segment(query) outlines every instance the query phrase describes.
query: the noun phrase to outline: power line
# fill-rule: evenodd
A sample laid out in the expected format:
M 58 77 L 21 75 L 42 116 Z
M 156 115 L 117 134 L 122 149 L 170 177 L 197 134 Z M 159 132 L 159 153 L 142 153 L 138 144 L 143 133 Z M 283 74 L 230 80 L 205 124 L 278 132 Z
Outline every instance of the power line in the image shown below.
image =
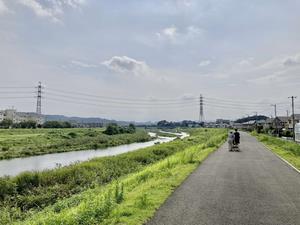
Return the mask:
M 24 87 L 20 86 L 0 86 L 1 89 L 30 89 L 28 88 L 32 89 L 35 87 L 33 86 L 22 86 Z
M 166 103 L 160 102 L 155 102 L 157 101 L 149 102 L 128 102 L 112 100 L 102 99 L 95 99 L 91 98 L 81 97 L 76 96 L 76 99 L 85 101 L 101 103 L 117 104 L 124 105 L 150 105 L 148 106 L 157 105 L 183 105 L 189 103 L 195 103 L 196 105 L 196 101 L 192 100 L 194 101 L 188 100 L 188 101 L 170 102 L 164 102 Z M 74 98 L 74 96 L 66 95 L 62 94 L 58 94 L 49 92 L 44 92 L 49 95 L 52 96 L 69 99 L 73 100 Z
M 0 97 L 0 99 L 27 99 L 25 98 L 30 99 L 28 98 L 32 99 L 35 97 L 33 96 L 10 96 L 6 97 Z
M 217 98 L 211 97 L 206 97 L 206 99 L 211 100 L 219 101 L 224 102 L 236 103 L 245 104 L 252 104 L 256 105 L 259 104 L 257 105 L 261 104 L 265 105 L 267 103 L 261 102 L 251 102 L 242 100 L 228 99 Z
M 197 105 L 195 104 L 188 104 L 183 107 L 184 106 L 175 106 L 177 105 L 171 106 L 167 105 L 165 106 L 161 105 L 163 106 L 154 107 L 156 106 L 138 106 L 140 105 L 126 106 L 128 107 L 121 105 L 111 105 L 106 103 L 102 104 L 101 103 L 99 104 L 90 102 L 82 101 L 73 101 L 68 99 L 56 98 L 50 97 L 46 97 L 46 100 L 49 100 L 64 103 L 70 103 L 80 105 L 87 105 L 100 107 L 104 108 L 108 108 L 127 109 L 149 109 L 147 110 L 154 109 L 172 109 L 176 108 L 179 109 L 183 109 L 189 107 L 195 107 L 195 109 Z
M 0 94 L 33 94 L 36 92 L 32 92 L 26 91 L 27 92 L 23 91 L 0 91 Z
M 47 90 L 53 91 L 55 92 L 67 94 L 74 96 L 85 96 L 93 98 L 102 99 L 106 99 L 122 101 L 144 102 L 148 102 L 150 101 L 155 102 L 153 101 L 170 102 L 176 101 L 193 100 L 199 100 L 199 97 L 191 97 L 186 99 L 182 98 L 180 98 L 158 99 L 152 98 L 154 99 L 148 98 L 131 98 L 113 97 L 109 96 L 95 95 L 86 93 L 70 91 L 66 91 L 52 88 L 47 88 Z
M 224 108 L 241 109 L 246 109 L 254 111 L 252 110 L 258 110 L 267 108 L 267 106 L 248 106 L 238 105 L 234 105 L 223 103 L 217 103 L 205 102 L 204 105 L 207 106 L 211 106 L 220 108 Z

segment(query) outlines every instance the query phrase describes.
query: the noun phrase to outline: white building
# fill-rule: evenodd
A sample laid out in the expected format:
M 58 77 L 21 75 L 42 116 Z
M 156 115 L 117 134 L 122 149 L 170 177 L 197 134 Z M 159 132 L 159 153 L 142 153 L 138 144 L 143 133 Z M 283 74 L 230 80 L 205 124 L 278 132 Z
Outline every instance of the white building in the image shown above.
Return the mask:
M 45 121 L 45 119 L 43 115 L 40 115 L 36 113 L 28 112 L 18 112 L 14 109 L 8 109 L 0 111 L 0 122 L 4 120 L 4 119 L 8 119 L 13 121 L 13 123 L 18 123 L 28 121 L 34 121 L 38 124 L 43 124 Z
M 295 126 L 295 140 L 298 142 L 300 142 L 300 123 L 297 123 Z
M 16 115 L 16 120 L 18 120 L 18 123 L 26 121 L 34 121 L 38 124 L 43 124 L 45 121 L 45 119 L 43 115 L 40 115 L 36 113 L 30 112 L 17 112 Z
M 1 110 L 0 113 L 0 122 L 2 122 L 4 118 L 4 111 Z

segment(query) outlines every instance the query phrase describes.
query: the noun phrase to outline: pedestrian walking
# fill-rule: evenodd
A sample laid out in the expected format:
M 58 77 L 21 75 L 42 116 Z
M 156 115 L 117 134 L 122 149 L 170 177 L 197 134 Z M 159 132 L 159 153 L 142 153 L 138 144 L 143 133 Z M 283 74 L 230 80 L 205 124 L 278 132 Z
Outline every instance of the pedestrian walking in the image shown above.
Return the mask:
M 235 129 L 234 136 L 234 145 L 238 146 L 240 142 L 240 132 L 239 134 L 238 129 Z
M 228 145 L 229 151 L 232 151 L 233 149 L 233 144 L 235 137 L 235 136 L 231 130 L 230 133 L 228 135 Z

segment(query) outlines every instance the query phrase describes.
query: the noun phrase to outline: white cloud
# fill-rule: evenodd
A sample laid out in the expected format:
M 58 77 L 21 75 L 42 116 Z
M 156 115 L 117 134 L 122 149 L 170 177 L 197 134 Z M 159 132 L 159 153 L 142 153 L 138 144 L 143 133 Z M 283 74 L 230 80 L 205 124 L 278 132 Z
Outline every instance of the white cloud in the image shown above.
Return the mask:
M 192 39 L 196 38 L 200 36 L 204 33 L 204 30 L 199 28 L 195 26 L 188 26 L 186 30 L 186 34 L 185 34 L 187 39 Z
M 174 26 L 170 26 L 172 27 L 168 27 L 164 29 L 160 32 L 159 32 L 156 34 L 159 39 L 165 39 L 169 40 L 174 41 L 177 34 L 177 28 Z
M 299 83 L 299 75 L 300 71 L 298 66 L 300 65 L 300 54 L 294 54 L 296 55 L 283 56 L 275 57 L 269 60 L 258 66 L 253 68 L 252 72 L 254 72 L 252 77 L 247 80 L 252 83 L 263 85 L 278 84 L 276 85 L 286 86 L 294 84 Z
M 101 63 L 108 68 L 113 71 L 121 73 L 131 73 L 135 75 L 144 75 L 148 73 L 149 72 L 149 68 L 147 64 L 145 62 L 136 60 L 126 56 L 113 56 L 112 58 Z
M 45 3 L 48 3 L 46 4 L 41 1 L 35 0 L 20 0 L 19 2 L 23 5 L 31 9 L 36 15 L 36 16 L 41 17 L 49 18 L 54 22 L 61 22 L 60 15 L 64 14 L 64 10 L 69 7 L 70 8 L 78 8 L 87 2 L 85 1 L 87 0 L 49 0 Z
M 211 64 L 211 61 L 209 60 L 203 60 L 205 61 L 201 61 L 198 65 L 198 66 L 203 67 L 207 66 Z
M 0 15 L 6 13 L 10 12 L 10 11 L 6 5 L 3 0 L 0 0 Z
M 189 26 L 181 30 L 179 30 L 176 26 L 172 25 L 172 26 L 165 28 L 159 32 L 156 33 L 158 40 L 163 41 L 169 42 L 173 44 L 183 44 L 187 42 L 198 38 L 204 35 L 204 30 L 199 28 L 200 27 L 193 26 Z
M 193 1 L 191 0 L 176 0 L 178 5 L 182 5 L 186 7 L 191 7 L 193 3 Z
M 61 6 L 65 5 L 73 8 L 78 8 L 83 5 L 86 4 L 86 0 L 52 0 L 52 2 L 54 2 L 59 5 Z
M 178 9 L 184 9 L 188 8 L 187 9 L 192 7 L 194 4 L 195 6 L 195 4 L 194 0 L 165 0 L 164 4 L 165 3 L 171 6 L 173 6 L 175 5 Z
M 20 3 L 29 8 L 37 15 L 35 16 L 41 17 L 45 17 L 49 18 L 54 22 L 59 22 L 59 20 L 56 16 L 57 12 L 56 14 L 55 11 L 53 9 L 44 7 L 44 6 L 35 0 L 21 0 Z
M 250 59 L 245 59 L 240 61 L 238 64 L 240 67 L 248 67 L 252 65 L 253 58 L 248 58 Z
M 292 66 L 296 66 L 300 65 L 300 54 L 296 54 L 298 55 L 291 56 L 285 59 L 284 58 L 283 65 L 287 67 Z
M 93 64 L 88 63 L 76 60 L 71 60 L 71 64 L 72 64 L 79 67 L 86 68 L 95 68 L 99 67 L 99 65 Z

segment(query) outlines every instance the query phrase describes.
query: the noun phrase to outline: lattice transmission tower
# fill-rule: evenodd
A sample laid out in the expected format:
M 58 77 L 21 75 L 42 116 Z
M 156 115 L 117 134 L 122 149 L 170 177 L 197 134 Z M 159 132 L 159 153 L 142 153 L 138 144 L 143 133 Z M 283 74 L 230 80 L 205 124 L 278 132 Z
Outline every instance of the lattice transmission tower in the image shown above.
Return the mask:
M 200 123 L 204 122 L 204 112 L 203 107 L 204 103 L 202 93 L 200 96 L 200 103 L 199 101 L 200 105 L 199 116 L 199 121 Z
M 42 109 L 42 87 L 43 89 L 41 82 L 39 82 L 37 88 L 37 98 L 36 113 L 40 115 L 41 115 Z

